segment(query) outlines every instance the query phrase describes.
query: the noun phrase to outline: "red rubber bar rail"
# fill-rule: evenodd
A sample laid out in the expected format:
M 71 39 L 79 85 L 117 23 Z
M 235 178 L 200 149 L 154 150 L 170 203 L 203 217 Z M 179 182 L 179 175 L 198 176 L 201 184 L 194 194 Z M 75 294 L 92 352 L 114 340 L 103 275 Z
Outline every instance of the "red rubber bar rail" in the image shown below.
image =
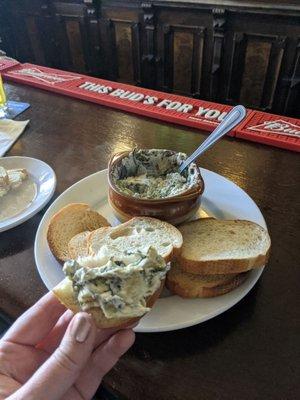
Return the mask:
M 235 132 L 236 137 L 245 139 L 256 142 L 262 143 L 279 147 L 299 152 L 300 150 L 300 120 L 295 118 L 286 117 L 257 111 L 254 111 L 251 115 L 238 126 Z
M 25 84 L 64 95 L 133 113 L 169 122 L 196 128 L 210 132 L 214 129 L 231 109 L 231 106 L 176 95 L 91 77 L 75 73 L 63 71 L 27 63 L 2 66 L 2 73 L 0 60 L 0 71 L 4 78 L 18 83 Z M 300 120 L 256 111 L 247 109 L 247 118 L 229 134 L 240 138 L 300 152 Z
M 3 57 L 5 58 L 0 58 L 0 74 L 2 74 L 4 72 L 17 65 L 19 65 L 21 64 L 17 61 L 9 58 Z

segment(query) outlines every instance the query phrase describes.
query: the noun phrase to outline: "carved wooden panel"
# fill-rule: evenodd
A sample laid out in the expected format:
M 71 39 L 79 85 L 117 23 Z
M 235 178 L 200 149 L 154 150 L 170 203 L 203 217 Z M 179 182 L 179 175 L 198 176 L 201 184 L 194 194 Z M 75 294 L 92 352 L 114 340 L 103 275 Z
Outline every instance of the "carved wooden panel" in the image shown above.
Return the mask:
M 286 38 L 278 36 L 257 34 L 235 33 L 233 41 L 233 50 L 231 55 L 230 72 L 227 90 L 227 96 L 226 100 L 231 103 L 235 103 L 240 102 L 249 107 L 263 109 L 271 109 L 274 100 L 274 96 L 283 58 Z
M 69 70 L 73 70 L 79 72 L 86 72 L 87 70 L 85 63 L 85 59 L 86 43 L 83 37 L 86 30 L 86 22 L 81 10 L 68 10 L 60 7 L 55 10 L 55 19 L 56 23 L 55 25 L 56 39 L 59 44 L 59 50 L 61 63 Z
M 263 89 L 266 77 L 270 55 L 271 47 L 271 43 L 263 41 L 250 41 L 246 47 L 246 51 L 244 63 L 244 69 L 241 82 L 242 83 L 239 100 L 244 104 L 259 107 L 262 99 Z
M 191 90 L 192 66 L 191 62 L 193 55 L 193 34 L 186 32 L 181 32 L 175 31 L 173 39 L 174 40 L 173 59 L 173 89 L 176 91 L 189 93 Z
M 121 21 L 122 22 L 115 22 L 114 26 L 115 30 L 116 52 L 118 68 L 118 77 L 120 81 L 128 81 L 133 82 L 134 78 L 133 65 L 132 53 L 133 49 L 132 42 L 132 36 L 131 25 L 130 23 Z
M 284 110 L 285 113 L 294 117 L 300 118 L 300 37 L 298 41 L 294 58 L 293 66 L 293 70 L 291 78 L 288 82 L 288 90 L 285 101 Z
M 29 40 L 33 54 L 33 55 L 35 59 L 38 64 L 45 65 L 45 59 L 44 54 L 39 36 L 40 36 L 40 32 L 37 25 L 36 19 L 37 18 L 33 16 L 29 16 L 24 21 L 26 26 Z
M 201 92 L 202 69 L 203 61 L 203 53 L 205 33 L 205 28 L 198 26 L 174 25 L 164 25 L 161 29 L 158 39 L 163 45 L 161 52 L 162 63 L 159 75 L 159 85 L 163 90 L 172 91 L 182 94 L 199 96 Z
M 143 29 L 142 37 L 143 49 L 141 59 L 141 83 L 143 87 L 151 88 L 155 88 L 157 83 L 156 69 L 156 65 L 159 64 L 160 60 L 156 53 L 155 36 L 156 27 L 155 20 L 155 7 L 151 4 L 146 2 L 141 5 L 143 12 L 143 22 L 142 31 Z
M 140 84 L 141 80 L 141 66 L 140 43 L 140 27 L 139 23 L 135 21 L 112 18 L 101 21 L 102 29 L 102 41 L 104 49 L 104 55 L 106 66 L 106 74 L 107 78 L 116 80 L 127 83 Z
M 50 16 L 47 4 L 44 0 L 36 0 L 31 3 L 27 0 L 22 3 L 12 0 L 10 6 L 11 25 L 15 41 L 15 55 L 20 61 L 35 62 L 44 65 L 56 66 L 51 62 L 55 53 L 55 46 L 53 40 L 54 34 L 50 22 Z
M 100 27 L 99 21 L 94 8 L 90 8 L 88 15 L 88 30 L 87 37 L 88 47 L 86 53 L 87 62 L 89 74 L 96 76 L 104 76 L 105 67 L 103 61 L 103 55 L 101 38 Z
M 209 100 L 222 101 L 220 88 L 223 78 L 222 74 L 223 72 L 223 55 L 225 35 L 226 19 L 226 9 L 214 8 L 212 11 L 213 20 L 212 24 L 213 26 L 213 31 L 212 58 L 210 76 L 209 96 Z
M 115 44 L 115 35 L 113 22 L 110 19 L 102 18 L 100 20 L 100 26 L 101 48 L 101 59 L 103 67 L 103 77 L 107 79 L 113 80 L 117 80 L 118 73 L 117 68 L 117 62 Z
M 100 60 L 100 33 L 98 21 L 98 13 L 93 1 L 82 1 L 56 1 L 52 3 L 52 10 L 55 21 L 56 40 L 59 45 L 60 55 L 61 62 L 65 69 L 81 72 L 93 75 L 99 75 L 102 71 Z
M 73 66 L 76 71 L 84 71 L 85 67 L 83 51 L 83 45 L 81 37 L 81 30 L 80 23 L 76 20 L 66 20 L 65 23 L 66 33 L 68 38 L 69 48 Z

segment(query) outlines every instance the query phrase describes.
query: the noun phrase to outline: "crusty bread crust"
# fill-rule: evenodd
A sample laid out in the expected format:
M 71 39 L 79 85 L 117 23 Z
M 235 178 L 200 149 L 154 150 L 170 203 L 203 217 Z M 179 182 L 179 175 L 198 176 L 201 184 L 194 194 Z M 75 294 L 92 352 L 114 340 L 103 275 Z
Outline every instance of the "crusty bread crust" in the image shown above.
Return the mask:
M 246 259 L 240 260 L 233 259 L 231 260 L 221 260 L 207 261 L 201 264 L 197 261 L 191 260 L 186 259 L 179 256 L 179 260 L 182 270 L 192 274 L 209 274 L 238 274 L 252 270 L 252 269 L 261 267 L 266 265 L 269 258 L 270 250 L 268 250 L 267 254 L 263 255 L 259 255 L 258 257 L 245 260 Z
M 89 232 L 91 231 L 85 231 L 76 235 L 69 241 L 68 245 L 68 249 L 69 255 L 71 259 L 76 259 L 79 257 L 85 257 L 89 255 L 89 249 L 88 240 L 89 236 L 95 231 Z M 99 228 L 98 227 L 97 231 L 105 233 L 108 232 L 106 231 L 112 228 L 110 227 L 105 227 L 107 226 Z
M 199 221 L 194 221 L 181 225 L 182 229 L 179 228 L 183 234 L 184 241 L 181 253 L 178 257 L 178 261 L 182 270 L 192 274 L 239 274 L 250 270 L 256 268 L 264 266 L 268 261 L 270 253 L 270 239 L 267 231 L 266 231 L 260 226 L 249 221 L 239 220 L 229 221 L 236 223 L 241 223 L 245 226 L 254 226 L 262 232 L 264 232 L 266 239 L 269 243 L 269 247 L 264 254 L 258 254 L 254 257 L 248 257 L 234 258 L 207 260 L 195 259 L 189 250 L 189 241 L 185 239 L 185 234 L 183 233 L 183 229 L 188 229 L 194 224 L 200 222 Z M 218 222 L 221 221 L 210 218 L 206 218 L 205 221 L 213 220 Z M 229 236 L 227 240 L 230 240 Z M 234 237 L 230 239 L 234 240 Z M 201 243 L 199 243 L 200 247 Z
M 214 297 L 222 295 L 231 291 L 240 285 L 247 279 L 248 273 L 243 273 L 234 276 L 233 278 L 226 282 L 220 285 L 212 287 L 208 287 L 198 286 L 191 282 L 191 287 L 185 284 L 180 280 L 173 280 L 167 278 L 166 282 L 166 286 L 171 292 L 180 296 L 184 298 L 205 298 Z
M 125 327 L 134 323 L 138 321 L 142 317 L 134 318 L 106 318 L 102 311 L 100 307 L 90 308 L 87 312 L 92 316 L 92 317 L 97 327 L 100 328 Z M 68 278 L 66 278 L 61 282 L 54 288 L 52 290 L 54 294 L 63 305 L 75 313 L 79 312 L 80 310 L 75 298 L 71 280 Z M 159 297 L 164 285 L 164 281 L 162 281 L 160 288 L 149 297 L 147 301 L 147 307 L 151 308 Z
M 71 259 L 75 259 L 79 256 L 87 256 L 88 254 L 88 248 L 87 239 L 90 233 L 89 231 L 86 231 L 79 233 L 73 237 L 72 238 L 69 242 L 68 245 L 68 252 Z
M 47 240 L 51 251 L 56 258 L 60 261 L 65 261 L 70 258 L 68 250 L 68 244 L 72 237 L 73 237 L 79 233 L 86 231 L 90 231 L 105 226 L 110 226 L 107 220 L 97 212 L 90 209 L 89 205 L 82 203 L 73 203 L 64 207 L 59 211 L 53 215 L 49 223 L 47 234 Z
M 180 282 L 180 285 L 185 288 L 191 292 L 197 292 L 200 287 L 204 287 L 207 288 L 219 286 L 232 280 L 237 274 L 213 274 L 209 275 L 205 274 L 193 274 L 183 271 L 178 262 L 174 262 L 170 270 L 167 274 L 166 280 L 172 282 Z

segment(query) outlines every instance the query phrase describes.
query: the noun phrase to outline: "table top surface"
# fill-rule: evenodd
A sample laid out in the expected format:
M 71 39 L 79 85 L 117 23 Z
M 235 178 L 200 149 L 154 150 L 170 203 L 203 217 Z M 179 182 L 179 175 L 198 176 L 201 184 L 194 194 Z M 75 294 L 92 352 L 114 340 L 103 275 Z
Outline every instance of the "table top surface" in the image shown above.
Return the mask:
M 284 150 L 226 137 L 200 159 L 201 166 L 216 172 L 232 180 L 248 193 L 259 206 L 267 222 L 272 241 L 272 249 L 270 261 L 257 285 L 242 301 L 225 313 L 200 325 L 173 332 L 146 334 L 137 334 L 135 345 L 105 378 L 105 384 L 122 398 L 135 400 L 262 399 L 295 399 L 300 397 L 299 374 L 299 332 L 300 310 L 299 281 L 299 228 L 300 205 L 299 201 L 300 161 L 299 154 Z M 27 156 L 40 159 L 51 165 L 57 174 L 57 188 L 52 201 L 68 187 L 85 176 L 105 168 L 111 153 L 136 147 L 167 148 L 191 153 L 207 135 L 198 131 L 139 117 L 89 103 L 79 101 L 20 85 L 8 84 L 6 88 L 9 100 L 29 101 L 31 108 L 17 118 L 21 120 L 30 119 L 30 125 L 9 152 L 7 156 Z M 46 289 L 36 270 L 33 251 L 35 232 L 46 208 L 22 225 L 0 234 L 0 308 L 14 319 L 42 296 Z

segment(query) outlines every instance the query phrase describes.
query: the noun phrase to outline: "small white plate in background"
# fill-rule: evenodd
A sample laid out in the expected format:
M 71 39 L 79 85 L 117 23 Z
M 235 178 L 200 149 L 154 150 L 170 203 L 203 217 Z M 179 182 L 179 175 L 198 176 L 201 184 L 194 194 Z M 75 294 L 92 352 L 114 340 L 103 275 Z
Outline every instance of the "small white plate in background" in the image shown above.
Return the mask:
M 56 185 L 56 177 L 54 171 L 49 165 L 42 161 L 37 159 L 27 157 L 15 156 L 10 157 L 4 157 L 0 158 L 0 165 L 6 169 L 26 169 L 29 176 L 28 178 L 32 180 L 35 186 L 35 195 L 31 201 L 17 214 L 5 219 L 0 220 L 0 233 L 14 227 L 28 220 L 29 219 L 43 208 L 51 198 L 54 193 Z

